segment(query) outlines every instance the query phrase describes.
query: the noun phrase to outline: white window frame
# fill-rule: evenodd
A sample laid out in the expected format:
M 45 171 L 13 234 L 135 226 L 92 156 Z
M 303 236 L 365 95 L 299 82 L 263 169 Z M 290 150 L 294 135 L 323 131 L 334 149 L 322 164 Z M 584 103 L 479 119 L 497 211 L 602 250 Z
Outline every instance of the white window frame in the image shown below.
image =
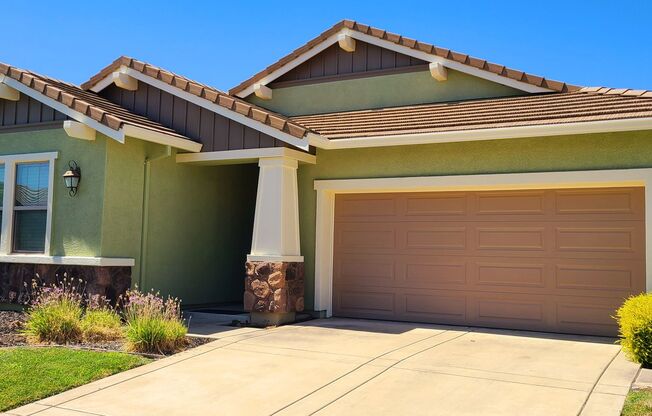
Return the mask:
M 58 152 L 46 152 L 44 153 L 37 153 L 6 155 L 0 155 L 0 164 L 3 164 L 5 168 L 4 185 L 4 195 L 2 203 L 3 210 L 2 221 L 0 227 L 0 256 L 15 255 L 23 256 L 27 257 L 32 256 L 50 256 L 50 245 L 52 222 L 52 212 L 54 188 L 54 169 L 55 161 L 58 157 Z M 13 233 L 15 209 L 15 186 L 17 165 L 27 163 L 42 163 L 47 161 L 49 170 L 47 207 L 44 249 L 43 253 L 14 253 L 13 248 Z

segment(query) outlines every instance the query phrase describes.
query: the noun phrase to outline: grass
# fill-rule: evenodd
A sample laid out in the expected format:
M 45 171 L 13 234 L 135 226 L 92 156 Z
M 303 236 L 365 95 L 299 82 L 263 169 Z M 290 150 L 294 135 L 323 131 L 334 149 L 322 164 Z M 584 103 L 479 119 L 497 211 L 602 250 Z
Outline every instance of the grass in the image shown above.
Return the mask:
M 622 416 L 647 416 L 652 415 L 652 389 L 645 389 L 641 390 L 632 390 L 628 395 L 622 412 Z
M 113 374 L 127 370 L 147 363 L 151 360 L 138 356 L 115 352 L 101 352 L 85 350 L 75 350 L 67 348 L 19 348 L 0 349 L 0 412 L 41 399 Z

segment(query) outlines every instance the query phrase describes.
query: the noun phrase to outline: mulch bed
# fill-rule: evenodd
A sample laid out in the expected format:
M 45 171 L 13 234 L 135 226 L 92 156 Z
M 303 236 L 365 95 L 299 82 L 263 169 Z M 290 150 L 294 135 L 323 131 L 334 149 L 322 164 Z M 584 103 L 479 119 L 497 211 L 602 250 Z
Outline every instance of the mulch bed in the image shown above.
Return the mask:
M 0 347 L 11 347 L 28 345 L 26 337 L 20 332 L 26 319 L 25 313 L 13 311 L 0 311 Z M 110 351 L 124 351 L 122 341 L 106 341 L 104 342 L 84 342 L 73 344 L 67 344 L 66 347 L 88 349 Z M 197 347 L 213 340 L 211 338 L 187 337 L 188 346 L 183 350 L 186 350 Z M 141 354 L 153 358 L 159 358 L 163 357 L 162 355 L 150 354 Z M 40 344 L 33 346 L 44 346 Z
M 25 320 L 25 314 L 21 312 L 9 311 L 0 311 L 0 347 L 26 345 L 26 337 L 19 332 L 22 327 Z

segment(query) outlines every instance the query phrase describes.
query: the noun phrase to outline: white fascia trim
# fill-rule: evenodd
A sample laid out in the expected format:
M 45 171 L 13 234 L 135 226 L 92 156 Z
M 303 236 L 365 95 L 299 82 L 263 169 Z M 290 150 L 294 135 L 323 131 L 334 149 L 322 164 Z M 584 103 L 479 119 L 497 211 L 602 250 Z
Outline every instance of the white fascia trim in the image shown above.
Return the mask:
M 90 91 L 97 93 L 101 91 L 106 88 L 112 84 L 113 84 L 113 73 L 110 73 L 110 74 L 98 82 L 91 88 L 90 87 Z
M 308 134 L 309 143 L 314 146 L 325 149 L 339 149 L 424 144 L 437 143 L 492 140 L 504 139 L 568 135 L 628 131 L 652 130 L 652 118 L 647 118 L 612 120 L 558 124 L 482 129 L 447 132 L 426 133 L 402 135 L 394 135 L 336 139 L 327 139 L 322 136 Z
M 435 192 L 503 190 L 559 189 L 645 186 L 646 285 L 647 291 L 652 291 L 652 191 L 652 169 L 631 169 L 576 171 L 473 175 L 464 175 L 359 179 L 314 180 L 314 188 L 317 192 L 315 256 L 315 311 L 325 310 L 328 317 L 332 315 L 333 260 L 335 196 L 338 194 L 355 193 Z
M 304 139 L 300 139 L 265 124 L 249 118 L 232 110 L 226 108 L 205 99 L 172 86 L 159 80 L 127 67 L 121 66 L 119 71 L 168 93 L 228 118 L 237 122 L 292 145 L 307 150 L 309 147 L 308 141 Z
M 313 48 L 307 51 L 280 68 L 274 71 L 243 90 L 235 94 L 238 98 L 244 98 L 254 93 L 255 84 L 267 85 L 282 75 L 293 69 L 314 56 L 318 54 L 337 42 L 339 37 L 344 32 L 340 31 L 335 33 Z
M 428 62 L 436 62 L 441 63 L 444 67 L 455 70 L 474 76 L 530 93 L 546 92 L 550 92 L 555 90 L 540 87 L 524 82 L 516 80 L 468 65 L 420 51 L 369 35 L 345 28 L 344 27 L 343 32 L 348 35 L 361 41 L 365 42 Z
M 0 78 L 0 82 L 4 83 L 9 86 L 48 106 L 97 131 L 123 144 L 125 139 L 123 132 L 114 130 L 81 113 L 80 113 L 57 101 L 9 77 L 4 76 Z
M 133 267 L 136 261 L 132 258 L 89 257 L 63 256 L 50 256 L 42 255 L 20 254 L 11 254 L 9 255 L 0 255 L 0 263 L 15 263 L 38 264 L 76 265 L 83 266 L 96 266 L 100 267 L 123 266 Z
M 249 163 L 253 163 L 262 158 L 283 157 L 291 158 L 303 163 L 312 164 L 316 164 L 316 156 L 289 148 L 279 147 L 275 148 L 246 149 L 211 152 L 176 154 L 176 163 L 202 164 L 207 165 Z
M 128 136 L 146 141 L 173 147 L 192 152 L 199 152 L 203 145 L 201 144 L 187 139 L 183 139 L 175 136 L 128 124 L 124 124 L 121 130 L 125 136 Z

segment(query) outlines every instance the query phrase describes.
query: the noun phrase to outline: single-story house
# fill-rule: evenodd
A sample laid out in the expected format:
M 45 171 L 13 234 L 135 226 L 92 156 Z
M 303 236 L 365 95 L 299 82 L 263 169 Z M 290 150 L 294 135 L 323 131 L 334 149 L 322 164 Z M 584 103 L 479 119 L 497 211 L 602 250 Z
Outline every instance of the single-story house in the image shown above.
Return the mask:
M 65 274 L 86 279 L 90 289 L 113 297 L 129 286 L 152 287 L 196 306 L 239 301 L 259 319 L 289 320 L 294 312 L 305 310 L 317 316 L 337 316 L 524 329 L 580 334 L 615 335 L 612 314 L 624 298 L 652 288 L 652 153 L 652 91 L 582 87 L 533 75 L 345 19 L 226 93 L 133 58 L 121 57 L 79 86 L 0 63 L 0 175 L 2 191 L 0 247 L 0 298 L 12 302 L 21 296 L 22 285 L 38 274 L 43 280 Z

